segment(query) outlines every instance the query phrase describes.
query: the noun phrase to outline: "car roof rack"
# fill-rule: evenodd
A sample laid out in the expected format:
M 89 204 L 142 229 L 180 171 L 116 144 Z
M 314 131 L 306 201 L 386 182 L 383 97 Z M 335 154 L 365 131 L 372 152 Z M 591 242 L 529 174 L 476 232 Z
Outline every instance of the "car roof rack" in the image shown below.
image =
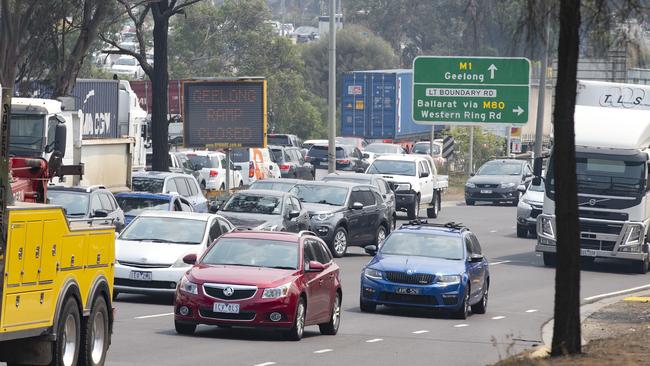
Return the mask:
M 305 230 L 303 230 L 298 232 L 298 236 L 303 237 L 301 236 L 307 235 L 314 236 L 318 237 L 317 236 L 313 231 Z
M 420 226 L 437 227 L 458 230 L 469 229 L 461 223 L 454 222 L 440 223 L 430 223 L 426 220 L 418 219 L 408 221 L 407 223 L 401 225 L 401 227 L 410 226 Z
M 253 229 L 254 228 L 243 226 L 237 226 L 231 231 L 252 231 Z

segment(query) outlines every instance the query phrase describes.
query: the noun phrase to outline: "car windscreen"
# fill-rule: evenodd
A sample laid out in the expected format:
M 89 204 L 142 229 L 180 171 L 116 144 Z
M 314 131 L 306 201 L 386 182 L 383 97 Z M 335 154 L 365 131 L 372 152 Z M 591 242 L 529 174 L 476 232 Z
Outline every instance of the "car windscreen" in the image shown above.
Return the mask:
M 115 65 L 132 66 L 136 66 L 137 64 L 137 62 L 135 58 L 119 58 L 115 63 Z
M 543 185 L 536 185 L 530 184 L 528 188 L 529 191 L 538 192 L 544 192 L 544 189 Z
M 225 205 L 222 210 L 225 212 L 237 212 L 252 213 L 272 215 L 278 215 L 281 213 L 282 205 L 279 197 L 272 197 L 256 195 L 252 195 L 240 193 L 233 196 Z
M 218 163 L 216 158 L 214 162 L 207 156 L 188 154 L 187 156 L 190 161 L 192 165 L 196 167 L 199 166 L 203 168 L 218 168 Z
M 412 152 L 418 154 L 429 154 L 430 152 L 430 146 L 429 142 L 425 142 L 427 143 L 416 143 L 413 147 Z M 438 155 L 441 153 L 441 149 L 440 145 L 434 143 L 433 148 L 434 155 Z
M 241 163 L 248 162 L 250 161 L 250 157 L 249 150 L 247 149 L 232 149 L 231 152 L 231 161 L 234 163 Z
M 301 202 L 312 203 L 327 204 L 337 206 L 341 206 L 345 205 L 348 193 L 348 188 L 338 187 L 334 187 L 323 185 L 316 185 L 298 184 L 292 188 L 289 192 L 295 195 Z
M 385 144 L 370 144 L 363 150 L 370 152 L 378 154 L 398 154 L 402 152 L 400 147 L 395 145 Z
M 432 235 L 424 234 L 420 232 L 416 233 L 395 231 L 383 243 L 380 250 L 382 254 L 387 255 L 417 256 L 458 260 L 463 259 L 463 248 L 461 238 L 456 236 Z
M 362 184 L 372 184 L 372 183 L 371 179 L 362 178 L 348 177 L 330 176 L 332 177 L 326 176 L 322 178 L 322 181 L 333 181 L 348 182 Z
M 145 177 L 132 177 L 132 191 L 142 192 L 157 193 L 162 193 L 164 185 L 164 179 L 153 178 Z
M 125 215 L 135 216 L 139 215 L 145 210 L 168 211 L 170 204 L 169 199 L 165 198 L 149 198 L 139 197 L 117 196 L 115 197 L 118 203 L 118 204 L 123 211 Z
M 279 145 L 283 146 L 290 145 L 290 141 L 288 136 L 282 135 L 271 135 L 267 136 L 267 144 L 270 145 Z
M 280 163 L 284 162 L 284 156 L 283 149 L 271 149 L 271 159 L 273 162 Z
M 211 265 L 228 265 L 258 267 L 286 269 L 297 269 L 299 264 L 299 247 L 296 243 L 290 242 L 264 239 L 234 238 L 226 237 L 218 240 L 209 250 L 202 259 L 201 263 Z
M 269 190 L 287 192 L 296 185 L 294 183 L 274 182 L 256 181 L 250 186 L 249 190 Z
M 376 160 L 370 166 L 367 171 L 368 174 L 387 174 L 409 176 L 416 176 L 416 167 L 415 162 L 409 161 L 385 160 Z
M 482 166 L 475 175 L 520 175 L 522 171 L 522 163 L 509 163 L 495 162 L 493 163 L 487 163 Z
M 327 158 L 328 154 L 328 146 L 317 145 L 313 145 L 308 152 L 307 156 L 317 158 Z M 344 158 L 346 155 L 345 150 L 341 147 L 337 147 L 336 150 L 336 158 Z
M 83 193 L 49 190 L 47 193 L 48 203 L 51 204 L 62 206 L 65 211 L 66 216 L 72 217 L 76 216 L 80 217 L 86 215 L 88 208 L 89 196 Z
M 44 116 L 37 114 L 19 114 L 15 113 L 11 115 L 9 146 L 9 154 L 16 156 L 38 156 L 43 153 L 44 145 Z
M 165 243 L 184 244 L 200 244 L 203 240 L 206 226 L 206 222 L 202 220 L 187 219 L 179 217 L 160 217 L 138 216 L 122 233 L 118 239 L 133 241 L 148 241 Z

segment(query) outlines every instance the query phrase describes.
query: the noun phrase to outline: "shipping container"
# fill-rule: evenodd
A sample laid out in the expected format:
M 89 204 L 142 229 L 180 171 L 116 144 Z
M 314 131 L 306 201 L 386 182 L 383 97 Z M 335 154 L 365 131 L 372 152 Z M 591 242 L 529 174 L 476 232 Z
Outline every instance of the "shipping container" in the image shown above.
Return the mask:
M 151 82 L 148 80 L 140 80 L 136 81 L 130 81 L 131 87 L 138 97 L 141 108 L 147 111 L 148 114 L 151 114 L 152 102 L 152 91 Z M 182 103 L 180 95 L 181 85 L 182 80 L 169 80 L 168 91 L 168 115 L 180 115 L 181 113 Z
M 119 80 L 77 79 L 75 86 L 72 93 L 75 103 L 75 109 L 83 111 L 81 123 L 83 138 L 116 138 L 119 136 L 118 125 L 118 110 Z
M 341 93 L 341 136 L 352 137 L 358 137 L 375 140 L 381 139 L 396 140 L 405 140 L 425 138 L 430 138 L 431 125 L 416 124 L 412 119 L 412 98 L 412 71 L 407 69 L 392 70 L 354 71 L 343 74 L 343 89 Z M 436 131 L 443 129 L 443 125 L 436 125 Z

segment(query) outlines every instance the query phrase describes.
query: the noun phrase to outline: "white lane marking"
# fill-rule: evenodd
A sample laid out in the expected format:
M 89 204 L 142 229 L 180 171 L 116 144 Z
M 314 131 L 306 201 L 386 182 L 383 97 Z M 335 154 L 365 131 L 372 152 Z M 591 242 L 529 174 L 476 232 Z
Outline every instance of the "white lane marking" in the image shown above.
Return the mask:
M 332 349 L 322 349 L 320 350 L 315 351 L 312 353 L 317 354 L 321 354 L 333 351 Z
M 631 288 L 613 292 L 607 293 L 602 294 L 584 298 L 585 301 L 589 301 L 603 298 L 624 293 L 634 291 L 650 288 L 650 284 L 648 285 L 647 285 Z
M 269 366 L 274 365 L 277 363 L 275 362 L 266 362 L 262 363 L 254 365 L 255 366 Z
M 500 320 L 505 318 L 505 316 L 496 316 L 494 317 L 490 318 L 493 320 Z
M 491 230 L 490 233 L 495 233 L 498 231 L 496 230 Z
M 470 325 L 468 324 L 458 324 L 453 326 L 456 328 L 467 327 Z
M 164 313 L 163 314 L 159 314 L 149 315 L 136 317 L 133 319 L 144 319 L 162 317 L 174 315 L 174 313 Z
M 527 313 L 533 313 L 539 311 L 536 309 L 530 309 L 525 311 Z
M 430 332 L 427 330 L 417 330 L 419 331 L 414 331 L 411 333 L 416 334 L 422 334 Z
M 366 340 L 366 343 L 374 343 L 383 341 L 384 340 L 380 338 L 376 338 L 374 339 Z
M 491 265 L 497 265 L 502 264 L 509 263 L 512 261 L 510 260 L 503 260 L 505 261 L 492 262 L 488 264 Z

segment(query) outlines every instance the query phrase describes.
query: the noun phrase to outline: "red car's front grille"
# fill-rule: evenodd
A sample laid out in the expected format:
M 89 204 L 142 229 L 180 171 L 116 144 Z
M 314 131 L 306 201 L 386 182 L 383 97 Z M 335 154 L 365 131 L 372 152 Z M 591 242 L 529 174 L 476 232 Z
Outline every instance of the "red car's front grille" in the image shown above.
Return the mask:
M 243 311 L 238 314 L 225 313 L 215 312 L 209 309 L 200 309 L 199 312 L 201 317 L 206 318 L 225 320 L 232 320 L 251 321 L 256 317 L 256 313 L 252 311 Z
M 247 299 L 253 297 L 257 290 L 255 289 L 248 289 L 244 290 L 236 289 L 230 296 L 226 296 L 223 289 L 219 288 L 204 286 L 204 292 L 209 296 L 220 299 L 225 300 L 238 300 Z

